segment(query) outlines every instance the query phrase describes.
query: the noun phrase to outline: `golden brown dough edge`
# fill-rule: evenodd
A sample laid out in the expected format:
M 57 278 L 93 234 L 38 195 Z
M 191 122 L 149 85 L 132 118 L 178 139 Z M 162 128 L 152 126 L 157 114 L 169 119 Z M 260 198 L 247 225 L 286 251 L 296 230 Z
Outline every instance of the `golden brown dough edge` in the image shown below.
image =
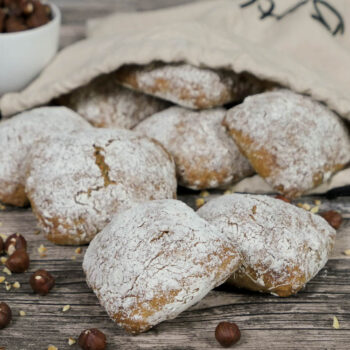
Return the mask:
M 205 189 L 212 188 L 211 183 L 214 182 L 223 185 L 221 186 L 216 186 L 216 188 L 227 188 L 239 178 L 236 175 L 229 183 L 224 183 L 225 179 L 230 175 L 228 170 L 224 169 L 221 171 L 211 171 L 204 169 L 198 170 L 198 163 L 202 162 L 206 162 L 205 156 L 200 159 L 198 159 L 196 163 L 191 163 L 183 159 L 177 161 L 178 164 L 182 164 L 181 170 L 177 166 L 177 176 L 179 183 L 183 186 L 188 187 L 195 190 L 201 190 Z M 183 174 L 181 171 L 183 168 Z
M 160 94 L 165 95 L 171 93 L 172 91 L 168 78 L 157 78 L 154 83 L 153 87 L 148 87 L 143 89 L 139 84 L 137 78 L 137 72 L 140 67 L 132 65 L 126 65 L 119 69 L 116 74 L 116 78 L 121 84 L 137 91 L 156 96 Z M 190 86 L 182 88 L 179 98 L 185 101 L 190 101 L 199 109 L 204 109 L 211 108 L 215 105 L 225 104 L 228 97 L 226 96 L 219 99 L 221 103 L 218 101 L 214 104 L 208 102 L 206 97 L 203 93 L 199 93 L 198 89 L 196 89 L 196 97 L 191 96 L 191 92 L 189 90 L 194 87 Z
M 160 293 L 155 295 L 151 300 L 145 301 L 140 300 L 128 313 L 123 310 L 114 314 L 111 318 L 125 329 L 128 333 L 136 334 L 147 331 L 155 326 L 145 321 L 156 312 L 158 312 L 166 305 L 173 302 L 181 290 L 173 290 L 168 294 Z M 224 276 L 227 272 L 227 267 L 230 263 L 233 255 L 229 254 L 231 248 L 222 247 L 221 251 L 213 253 L 213 255 L 218 255 L 222 258 L 222 262 L 216 273 L 216 280 L 221 282 L 223 274 Z M 236 270 L 241 263 L 241 261 L 239 261 L 233 270 Z M 204 277 L 206 272 L 212 272 L 208 270 L 203 272 L 202 276 Z M 100 300 L 99 291 L 95 292 Z M 137 319 L 132 319 L 132 318 L 137 315 Z M 96 291 L 96 288 L 91 287 Z
M 29 201 L 26 195 L 24 185 L 20 184 L 17 184 L 16 187 L 15 191 L 10 194 L 4 194 L 0 193 L 0 200 L 2 203 L 7 204 L 13 205 L 19 207 L 24 207 L 29 205 Z M 4 186 L 8 186 L 5 183 Z
M 205 93 L 201 91 L 201 86 L 198 84 L 193 84 L 183 87 L 178 98 L 184 101 L 191 101 L 196 109 L 207 109 L 224 105 L 231 102 L 243 100 L 246 96 L 274 88 L 277 84 L 267 81 L 263 81 L 250 74 L 245 72 L 238 74 L 231 71 L 227 70 L 225 74 L 233 76 L 237 86 L 233 86 L 232 88 L 222 92 L 220 96 L 215 98 L 215 100 L 209 100 Z M 140 69 L 145 72 L 150 71 L 154 69 L 166 67 L 168 65 L 160 62 L 154 62 L 146 66 L 132 65 L 125 65 L 123 66 L 115 72 L 115 77 L 119 83 L 134 90 L 160 97 L 160 95 L 167 95 L 173 93 L 172 88 L 168 78 L 160 78 L 156 79 L 152 87 L 142 88 L 137 79 L 137 73 Z M 223 75 L 223 70 L 218 69 L 218 74 Z M 191 91 L 196 91 L 195 96 Z
M 305 276 L 298 268 L 290 269 L 289 274 L 291 277 L 283 282 L 284 283 L 276 286 L 276 276 L 274 276 L 270 273 L 266 273 L 259 278 L 263 278 L 264 286 L 263 286 L 257 282 L 258 278 L 256 274 L 255 270 L 250 267 L 241 267 L 228 279 L 226 283 L 233 286 L 263 293 L 271 293 L 276 294 L 281 297 L 287 297 L 297 293 L 305 285 L 307 281 Z
M 254 151 L 248 151 L 254 142 L 249 136 L 244 134 L 240 131 L 230 128 L 225 119 L 224 118 L 223 124 L 235 141 L 242 154 L 250 161 L 252 166 L 261 177 L 265 178 L 269 177 L 271 173 L 275 172 L 277 167 L 276 161 L 276 157 L 270 153 L 263 147 Z M 323 183 L 323 173 L 329 172 L 334 173 L 344 168 L 347 164 L 335 164 L 333 167 L 325 166 L 322 172 L 319 171 L 313 174 L 313 189 Z M 300 196 L 305 192 L 297 188 L 293 188 L 286 191 L 282 185 L 276 185 L 278 186 L 273 186 L 275 190 L 279 192 L 288 198 L 292 199 Z
M 280 281 L 278 285 L 276 285 L 276 280 L 280 279 L 281 276 L 268 272 L 258 276 L 257 275 L 256 271 L 266 271 L 269 267 L 259 264 L 253 268 L 244 264 L 239 269 L 232 274 L 226 282 L 229 285 L 263 293 L 269 293 L 276 294 L 281 297 L 288 297 L 295 294 L 302 289 L 309 280 L 315 276 L 308 276 L 300 270 L 298 266 L 292 268 L 288 268 L 288 276 L 290 277 Z M 328 247 L 328 253 L 332 252 L 335 242 L 335 236 L 333 236 Z M 258 284 L 259 278 L 263 280 L 264 285 Z M 306 245 L 305 250 L 309 249 Z
M 35 204 L 31 199 L 30 193 L 28 193 L 29 200 L 31 204 L 32 210 L 40 224 L 42 228 L 49 230 L 49 233 L 45 234 L 46 238 L 53 243 L 59 245 L 82 245 L 87 244 L 91 241 L 92 237 L 84 239 L 81 238 L 83 233 L 77 229 L 77 234 L 73 237 L 69 234 L 63 234 L 58 228 L 60 226 L 68 230 L 72 229 L 72 227 L 65 223 L 61 218 L 57 217 L 53 217 L 49 219 L 44 219 L 37 208 Z M 80 218 L 80 221 L 75 224 L 80 225 L 84 222 Z M 48 220 L 52 226 L 48 225 L 47 222 Z

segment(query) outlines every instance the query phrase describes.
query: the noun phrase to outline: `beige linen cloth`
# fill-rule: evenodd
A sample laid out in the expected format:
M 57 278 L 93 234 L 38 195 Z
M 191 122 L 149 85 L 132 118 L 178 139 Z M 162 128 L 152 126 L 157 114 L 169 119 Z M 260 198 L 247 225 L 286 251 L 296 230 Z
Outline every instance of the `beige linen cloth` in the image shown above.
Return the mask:
M 350 0 L 212 0 L 156 11 L 129 14 L 117 13 L 101 20 L 91 21 L 88 26 L 88 38 L 74 44 L 60 52 L 36 80 L 22 92 L 6 94 L 0 100 L 0 109 L 4 118 L 24 110 L 47 103 L 52 99 L 83 85 L 102 73 L 108 73 L 127 63 L 145 64 L 155 60 L 168 62 L 185 61 L 194 65 L 230 69 L 236 72 L 248 71 L 260 78 L 274 81 L 299 93 L 305 93 L 326 104 L 344 118 L 350 119 Z M 251 192 L 270 191 L 262 179 L 256 176 L 242 182 L 236 186 L 237 191 L 247 188 Z M 330 183 L 323 185 L 322 191 L 338 186 L 350 184 L 350 168 L 337 174 Z

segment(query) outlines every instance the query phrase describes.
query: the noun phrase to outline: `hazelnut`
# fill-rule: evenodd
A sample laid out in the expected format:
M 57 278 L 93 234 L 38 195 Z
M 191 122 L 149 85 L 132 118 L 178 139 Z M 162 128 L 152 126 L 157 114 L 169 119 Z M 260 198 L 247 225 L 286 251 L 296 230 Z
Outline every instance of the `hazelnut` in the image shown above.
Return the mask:
M 40 269 L 33 273 L 30 278 L 29 282 L 34 292 L 39 294 L 43 296 L 48 294 L 50 290 L 54 287 L 55 283 L 55 280 L 53 276 L 48 272 L 46 270 Z
M 11 33 L 12 32 L 16 32 L 23 31 L 27 29 L 27 27 L 25 24 L 23 19 L 14 15 L 9 15 L 5 21 L 5 32 Z
M 19 0 L 19 7 L 21 10 L 22 14 L 26 15 L 30 15 L 34 10 L 34 6 L 32 1 L 28 0 Z
M 29 257 L 27 253 L 24 249 L 19 249 L 14 252 L 7 260 L 5 264 L 10 271 L 16 273 L 21 273 L 26 271 L 29 267 L 30 262 Z
M 49 6 L 42 4 L 38 1 L 37 0 L 33 0 L 33 10 L 26 20 L 26 25 L 27 23 L 28 28 L 35 28 L 43 25 L 49 22 L 51 18 L 51 10 Z
M 238 327 L 235 323 L 225 322 L 220 322 L 217 326 L 215 330 L 215 335 L 216 339 L 220 344 L 221 346 L 225 347 L 229 347 L 239 341 L 241 336 L 240 331 Z
M 18 1 L 10 0 L 3 0 L 3 5 L 7 11 L 10 15 L 14 15 L 19 16 L 21 13 L 21 11 L 18 5 Z
M 338 229 L 340 226 L 342 222 L 342 217 L 340 213 L 331 210 L 331 211 L 324 212 L 320 215 L 335 229 Z
M 4 243 L 2 238 L 0 235 L 0 254 L 2 254 L 4 249 Z
M 100 330 L 93 328 L 95 329 L 92 329 L 84 330 L 80 335 L 78 339 L 78 343 L 80 347 L 84 350 L 104 350 L 106 347 L 106 336 Z
M 13 254 L 15 250 L 23 249 L 26 250 L 27 248 L 27 243 L 25 239 L 21 234 L 16 233 L 11 235 L 6 239 L 5 244 L 5 250 L 8 255 L 12 255 Z
M 38 27 L 45 24 L 51 20 L 52 16 L 52 12 L 50 6 L 43 4 L 38 0 L 0 0 L 0 32 L 16 32 Z
M 2 329 L 6 327 L 10 322 L 12 318 L 12 313 L 10 308 L 7 303 L 1 302 L 0 305 L 0 329 Z
M 277 199 L 281 200 L 287 203 L 291 203 L 291 200 L 281 195 L 277 195 L 276 194 L 275 199 Z
M 5 20 L 6 16 L 5 10 L 1 8 L 0 9 L 0 34 L 3 31 L 4 27 Z

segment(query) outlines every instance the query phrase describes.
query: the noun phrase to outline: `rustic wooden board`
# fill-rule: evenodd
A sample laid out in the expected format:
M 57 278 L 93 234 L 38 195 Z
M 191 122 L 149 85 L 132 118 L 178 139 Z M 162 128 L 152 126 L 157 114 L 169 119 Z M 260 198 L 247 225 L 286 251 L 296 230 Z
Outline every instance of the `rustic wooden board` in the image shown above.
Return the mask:
M 75 254 L 75 247 L 61 247 L 51 244 L 40 234 L 34 234 L 37 230 L 36 221 L 30 209 L 22 209 L 8 208 L 4 211 L 0 211 L 1 232 L 8 234 L 20 232 L 28 239 L 31 264 L 29 271 L 23 274 L 7 276 L 7 280 L 12 283 L 19 281 L 22 288 L 6 291 L 4 285 L 0 285 L 0 300 L 8 303 L 13 308 L 14 318 L 10 327 L 0 332 L 0 345 L 7 349 L 30 350 L 46 349 L 50 343 L 61 349 L 78 349 L 78 345 L 68 346 L 68 337 L 77 338 L 81 331 L 86 328 L 96 327 L 104 331 L 108 338 L 109 344 L 108 349 L 155 349 L 159 350 L 200 349 L 220 349 L 214 338 L 214 330 L 218 322 L 225 320 L 237 322 L 242 330 L 242 338 L 236 349 L 349 349 L 350 337 L 350 257 L 344 255 L 343 250 L 350 248 L 350 198 L 342 198 L 334 201 L 323 200 L 321 210 L 336 209 L 341 211 L 346 219 L 339 230 L 334 254 L 323 270 L 298 295 L 288 298 L 281 298 L 222 287 L 212 292 L 198 304 L 175 319 L 164 323 L 145 334 L 137 336 L 130 336 L 111 322 L 93 294 L 87 287 L 81 267 L 85 246 L 81 254 Z M 42 297 L 32 294 L 28 281 L 31 272 L 44 267 L 56 277 L 56 286 L 49 295 Z M 179 197 L 193 207 L 197 195 L 187 195 Z M 47 249 L 47 257 L 40 257 L 37 249 L 43 243 Z M 340 323 L 340 330 L 332 329 L 333 316 L 337 317 Z M 313 203 L 314 198 L 302 198 L 301 202 Z M 62 307 L 68 304 L 72 308 L 63 314 Z M 22 317 L 18 314 L 21 309 L 28 314 Z M 72 256 L 77 256 L 76 260 L 72 260 Z
M 350 257 L 344 255 L 343 251 L 350 248 L 350 197 L 331 201 L 323 200 L 321 210 L 335 209 L 342 213 L 345 220 L 338 233 L 336 246 L 332 257 L 324 269 L 298 295 L 285 299 L 222 287 L 212 292 L 198 304 L 175 319 L 164 323 L 144 334 L 137 336 L 130 336 L 111 322 L 93 294 L 87 287 L 81 267 L 85 246 L 81 254 L 75 254 L 75 247 L 59 247 L 50 243 L 40 234 L 36 235 L 37 228 L 35 219 L 30 209 L 8 208 L 0 213 L 1 233 L 10 234 L 16 232 L 22 233 L 28 239 L 31 262 L 30 269 L 27 273 L 9 276 L 5 275 L 0 265 L 0 275 L 6 276 L 9 282 L 19 281 L 22 288 L 6 291 L 4 284 L 0 284 L 0 301 L 6 301 L 12 308 L 14 316 L 11 326 L 0 332 L 0 346 L 10 350 L 46 350 L 49 344 L 53 344 L 60 349 L 78 349 L 78 345 L 68 346 L 68 337 L 77 338 L 81 331 L 86 328 L 97 327 L 107 334 L 109 350 L 127 350 L 150 349 L 162 350 L 199 349 L 221 349 L 214 339 L 214 330 L 218 322 L 226 320 L 236 322 L 242 330 L 242 339 L 234 348 L 241 349 L 350 349 Z M 192 2 L 187 0 L 55 0 L 62 10 L 63 20 L 61 48 L 84 37 L 86 19 L 104 16 L 114 11 L 140 11 Z M 48 296 L 41 297 L 32 293 L 28 283 L 29 275 L 38 268 L 45 268 L 56 277 L 56 286 Z M 193 207 L 198 196 L 192 194 L 179 197 Z M 47 247 L 47 256 L 41 258 L 37 250 L 41 243 Z M 337 316 L 340 323 L 340 329 L 336 330 L 332 328 L 333 316 Z M 63 305 L 71 304 L 71 308 L 67 313 L 62 312 Z M 315 198 L 302 198 L 301 202 L 312 203 Z M 21 309 L 28 314 L 22 318 L 18 314 Z M 76 256 L 76 260 L 72 260 L 72 256 Z

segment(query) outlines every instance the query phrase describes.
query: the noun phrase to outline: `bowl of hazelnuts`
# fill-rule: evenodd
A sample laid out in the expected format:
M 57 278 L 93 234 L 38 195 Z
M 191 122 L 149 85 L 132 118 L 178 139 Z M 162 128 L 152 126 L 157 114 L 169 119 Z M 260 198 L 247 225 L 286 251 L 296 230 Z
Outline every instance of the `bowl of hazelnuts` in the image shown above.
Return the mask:
M 0 96 L 8 92 L 20 91 L 25 87 L 35 78 L 54 56 L 58 50 L 61 16 L 58 7 L 52 4 L 48 4 L 41 0 L 0 0 Z

